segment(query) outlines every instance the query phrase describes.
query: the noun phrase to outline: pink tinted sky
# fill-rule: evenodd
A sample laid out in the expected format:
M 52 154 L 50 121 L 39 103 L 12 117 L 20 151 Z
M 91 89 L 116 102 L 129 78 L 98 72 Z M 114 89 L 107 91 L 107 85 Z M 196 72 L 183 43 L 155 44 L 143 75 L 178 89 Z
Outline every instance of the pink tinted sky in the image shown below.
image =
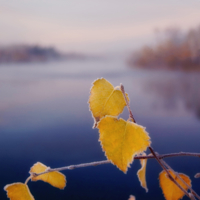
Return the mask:
M 0 0 L 0 45 L 20 44 L 21 43 L 48 45 L 52 45 L 63 51 L 72 51 L 90 53 L 112 53 L 127 52 L 142 45 L 153 41 L 155 28 L 165 29 L 170 26 L 177 26 L 185 30 L 200 24 L 200 0 L 169 0 L 165 1 L 157 0 L 142 0 L 140 1 L 134 0 L 49 0 Z

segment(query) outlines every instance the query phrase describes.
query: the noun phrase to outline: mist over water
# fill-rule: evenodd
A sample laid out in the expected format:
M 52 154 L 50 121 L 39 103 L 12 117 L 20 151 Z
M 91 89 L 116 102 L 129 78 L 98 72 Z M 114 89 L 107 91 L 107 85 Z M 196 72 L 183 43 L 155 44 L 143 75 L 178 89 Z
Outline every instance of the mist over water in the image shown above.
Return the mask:
M 119 59 L 105 60 L 58 62 L 30 64 L 4 65 L 0 66 L 0 156 L 1 162 L 0 169 L 1 173 L 0 186 L 0 199 L 6 199 L 6 194 L 3 190 L 4 185 L 16 182 L 24 182 L 28 176 L 28 172 L 31 166 L 38 161 L 52 167 L 56 167 L 102 160 L 106 159 L 98 140 L 98 129 L 92 129 L 93 121 L 88 105 L 89 92 L 92 83 L 95 79 L 103 77 L 116 86 L 122 83 L 131 100 L 130 105 L 137 123 L 146 127 L 151 137 L 154 150 L 160 153 L 184 152 L 200 152 L 199 142 L 200 138 L 200 92 L 199 88 L 200 82 L 200 74 L 168 71 L 151 71 L 126 68 L 125 64 Z M 164 199 L 157 179 L 161 169 L 155 160 L 149 160 L 147 166 L 147 184 L 150 191 L 146 194 L 136 177 L 137 170 L 141 167 L 136 159 L 126 175 L 111 164 L 102 166 L 83 168 L 64 172 L 67 178 L 67 187 L 61 191 L 43 182 L 29 183 L 30 189 L 36 200 L 48 199 L 50 200 L 61 199 L 128 199 L 130 194 L 135 195 L 137 200 L 150 198 L 155 199 Z M 199 180 L 193 178 L 200 168 L 200 164 L 197 158 L 180 157 L 165 159 L 176 171 L 185 173 L 191 177 L 194 190 L 198 190 Z M 128 119 L 128 113 L 126 109 L 120 117 Z

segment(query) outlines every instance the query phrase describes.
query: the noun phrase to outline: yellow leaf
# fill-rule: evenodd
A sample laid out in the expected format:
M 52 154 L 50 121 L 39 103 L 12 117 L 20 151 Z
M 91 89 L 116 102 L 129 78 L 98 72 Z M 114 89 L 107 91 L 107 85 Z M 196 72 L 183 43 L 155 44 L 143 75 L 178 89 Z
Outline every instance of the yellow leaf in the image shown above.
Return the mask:
M 142 187 L 146 190 L 147 193 L 148 191 L 148 190 L 146 182 L 146 171 L 147 159 L 140 159 L 141 167 L 142 168 L 138 170 L 137 175 Z M 141 154 L 144 156 L 146 156 L 146 153 Z
M 97 123 L 100 119 L 106 115 L 117 116 L 121 113 L 126 105 L 123 95 L 121 91 L 121 90 L 114 88 L 112 84 L 105 79 L 101 78 L 94 81 L 90 92 L 91 94 L 89 98 L 89 106 L 91 111 L 94 118 L 94 127 L 96 127 Z M 128 95 L 126 93 L 126 95 L 128 99 Z
M 150 144 L 150 138 L 145 130 L 145 128 L 132 122 L 128 121 L 127 122 L 124 120 L 120 118 L 119 121 L 116 117 L 110 116 L 106 116 L 98 123 L 99 133 L 100 131 L 100 136 L 99 140 L 101 143 L 102 147 L 105 152 L 105 154 L 109 160 L 121 170 L 125 173 L 130 165 L 133 161 L 135 155 L 139 154 L 146 150 L 146 149 Z
M 167 176 L 167 173 L 164 171 L 162 171 L 159 175 L 160 186 L 162 190 L 166 200 L 178 200 L 182 198 L 185 194 L 184 192 L 179 189 L 177 185 L 170 180 Z M 175 174 L 170 170 L 169 171 L 169 172 L 172 176 L 180 185 L 180 186 L 186 190 L 188 189 L 186 185 L 181 182 Z M 184 174 L 179 174 L 179 175 L 191 188 L 191 181 L 189 177 Z
M 136 200 L 135 196 L 131 195 L 130 195 L 128 200 Z
M 66 179 L 65 175 L 64 175 L 61 173 L 57 171 L 53 171 L 55 172 L 50 172 L 45 174 L 34 177 L 31 178 L 32 181 L 36 181 L 41 180 L 50 184 L 55 187 L 59 188 L 60 189 L 64 189 L 64 188 L 66 185 Z M 32 173 L 40 173 L 45 171 L 48 167 L 43 164 L 39 162 L 35 163 L 37 164 L 34 164 L 32 168 L 31 168 L 29 173 L 31 174 Z
M 5 191 L 7 191 L 7 195 L 10 200 L 34 200 L 34 198 L 30 192 L 30 191 L 27 185 L 22 183 L 14 183 L 12 184 L 6 185 L 4 188 Z

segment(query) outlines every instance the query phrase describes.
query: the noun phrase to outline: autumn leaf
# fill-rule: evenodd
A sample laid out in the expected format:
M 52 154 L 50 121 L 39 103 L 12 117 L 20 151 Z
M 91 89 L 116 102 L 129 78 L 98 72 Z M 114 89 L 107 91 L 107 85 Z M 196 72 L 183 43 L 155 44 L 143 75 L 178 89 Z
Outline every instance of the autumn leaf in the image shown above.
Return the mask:
M 123 110 L 126 105 L 122 92 L 118 89 L 113 87 L 113 85 L 105 79 L 101 78 L 94 81 L 90 92 L 91 94 L 89 98 L 89 106 L 93 116 L 95 122 L 94 123 L 94 127 L 96 127 L 98 121 L 103 117 L 107 115 L 116 116 L 118 116 Z M 127 98 L 128 100 L 128 96 L 126 93 Z
M 131 195 L 130 195 L 128 200 L 136 200 L 135 196 Z
M 141 167 L 142 168 L 138 170 L 137 175 L 142 187 L 146 190 L 147 193 L 148 191 L 148 190 L 146 182 L 146 171 L 147 159 L 140 159 Z M 146 153 L 141 154 L 144 156 L 146 156 Z
M 125 173 L 130 165 L 133 161 L 135 155 L 139 154 L 146 150 L 146 149 L 150 144 L 150 138 L 145 130 L 145 128 L 132 122 L 128 121 L 126 121 L 120 118 L 119 121 L 116 117 L 110 116 L 106 116 L 99 122 L 97 127 L 99 128 L 100 136 L 99 140 L 101 143 L 103 149 L 108 160 L 109 160 L 121 170 Z
M 181 189 L 167 177 L 167 173 L 164 171 L 162 171 L 159 175 L 160 186 L 162 190 L 166 200 L 178 200 L 182 198 L 185 194 Z M 170 169 L 169 172 L 174 179 L 180 184 L 180 186 L 186 190 L 188 190 L 187 186 L 180 180 L 178 178 Z M 178 175 L 191 187 L 191 181 L 189 177 L 187 175 L 179 173 Z
M 34 200 L 34 198 L 30 192 L 30 191 L 27 185 L 22 183 L 15 183 L 7 185 L 4 188 L 4 189 L 7 193 L 8 198 L 10 198 L 10 200 Z
M 65 175 L 57 171 L 53 171 L 55 172 L 51 172 L 34 177 L 34 175 L 31 179 L 32 181 L 36 181 L 41 180 L 50 184 L 55 187 L 59 188 L 60 189 L 64 189 L 64 188 L 66 185 L 66 179 Z M 48 167 L 43 164 L 39 162 L 37 162 L 37 163 L 33 165 L 33 166 L 30 170 L 29 172 L 30 174 L 35 173 L 40 173 L 45 171 Z

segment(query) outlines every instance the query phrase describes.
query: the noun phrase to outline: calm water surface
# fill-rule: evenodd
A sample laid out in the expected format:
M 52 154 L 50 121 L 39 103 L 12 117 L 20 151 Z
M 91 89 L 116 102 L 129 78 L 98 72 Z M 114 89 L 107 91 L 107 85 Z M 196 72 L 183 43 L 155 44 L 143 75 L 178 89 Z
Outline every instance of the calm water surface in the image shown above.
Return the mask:
M 98 141 L 98 129 L 92 129 L 93 121 L 87 105 L 91 84 L 95 79 L 103 77 L 108 79 L 115 87 L 122 82 L 131 99 L 131 107 L 137 122 L 146 127 L 151 137 L 154 150 L 160 153 L 167 153 L 184 151 L 193 152 L 200 152 L 200 89 L 200 74 L 196 73 L 146 71 L 126 68 L 125 64 L 119 60 L 108 60 L 104 61 L 89 61 L 57 62 L 37 64 L 1 65 L 0 70 L 0 158 L 1 162 L 0 169 L 0 199 L 6 199 L 6 194 L 3 189 L 4 185 L 16 182 L 24 182 L 28 176 L 28 172 L 31 166 L 38 161 L 52 167 L 59 167 L 69 165 L 102 160 L 106 159 Z M 153 160 L 148 160 L 147 173 L 147 183 L 149 190 L 148 194 L 140 185 L 136 173 L 140 166 L 136 159 L 126 175 L 111 164 L 102 166 L 83 168 L 64 172 L 67 177 L 67 187 L 63 190 L 56 189 L 44 182 L 29 182 L 30 189 L 36 200 L 50 199 L 48 200 L 84 199 L 127 200 L 130 194 L 135 195 L 137 200 L 148 199 L 164 199 L 158 181 L 158 175 L 161 171 L 161 167 Z M 200 171 L 200 161 L 196 158 L 181 157 L 179 158 L 169 158 L 165 160 L 178 172 L 187 173 L 192 179 L 193 188 L 198 191 L 200 187 L 200 180 L 193 178 L 196 173 Z M 127 120 L 128 116 L 126 109 L 121 116 Z

